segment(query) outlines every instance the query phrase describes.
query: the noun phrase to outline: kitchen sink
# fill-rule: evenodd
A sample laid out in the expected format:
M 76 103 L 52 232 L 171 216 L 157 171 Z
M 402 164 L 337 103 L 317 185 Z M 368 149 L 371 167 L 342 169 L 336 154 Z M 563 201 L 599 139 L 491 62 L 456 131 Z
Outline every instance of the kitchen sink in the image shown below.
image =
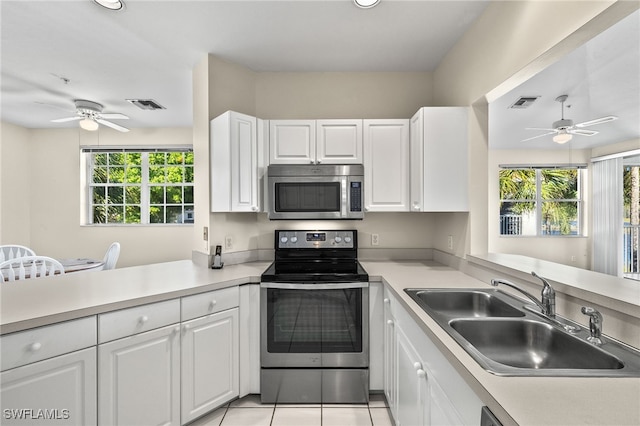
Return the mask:
M 617 377 L 640 377 L 640 351 L 604 336 L 602 346 L 597 346 L 586 340 L 591 333 L 577 324 L 559 317 L 550 318 L 539 313 L 539 309 L 529 301 L 494 288 L 450 289 L 409 289 L 404 291 L 429 315 L 484 369 L 494 374 L 504 376 Z
M 535 320 L 496 320 L 476 321 L 464 319 L 450 321 L 450 327 L 457 332 L 472 346 L 483 355 L 489 359 L 502 364 L 514 367 L 534 369 L 620 369 L 625 366 L 619 359 L 584 340 L 578 338 L 548 324 Z
M 419 290 L 408 294 L 421 305 L 426 305 L 427 308 L 444 315 L 455 317 L 524 317 L 524 313 L 496 296 L 497 290 L 492 292 L 468 290 Z

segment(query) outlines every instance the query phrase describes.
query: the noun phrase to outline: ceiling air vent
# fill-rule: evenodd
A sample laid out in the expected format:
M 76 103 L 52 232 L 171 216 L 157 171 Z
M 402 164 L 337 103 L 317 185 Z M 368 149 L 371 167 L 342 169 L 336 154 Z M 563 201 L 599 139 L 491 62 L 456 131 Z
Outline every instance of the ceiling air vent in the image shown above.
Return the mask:
M 151 99 L 126 99 L 126 101 L 127 101 L 143 110 L 152 110 L 167 109 L 155 101 Z
M 509 108 L 516 109 L 522 109 L 527 108 L 533 104 L 539 97 L 540 96 L 522 96 L 513 103 Z

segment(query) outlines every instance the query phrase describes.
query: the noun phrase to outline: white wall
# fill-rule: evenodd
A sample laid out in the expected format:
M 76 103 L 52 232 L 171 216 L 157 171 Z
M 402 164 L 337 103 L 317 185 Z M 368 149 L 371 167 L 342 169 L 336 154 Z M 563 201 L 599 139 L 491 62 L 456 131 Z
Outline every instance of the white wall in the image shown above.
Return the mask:
M 2 242 L 15 242 L 8 239 L 19 232 L 22 243 L 33 248 L 37 253 L 57 258 L 80 257 L 102 258 L 111 241 L 119 241 L 122 247 L 117 267 L 191 258 L 191 240 L 194 226 L 81 226 L 81 196 L 80 145 L 133 145 L 192 144 L 192 129 L 136 129 L 126 134 L 103 128 L 94 133 L 83 131 L 77 128 L 61 129 L 23 129 L 15 126 L 3 124 L 2 148 L 5 153 L 14 151 L 13 162 L 7 166 L 3 165 L 0 175 L 3 187 L 12 182 L 14 194 L 3 190 L 2 195 L 3 211 L 7 205 L 8 213 L 2 215 Z M 19 140 L 20 148 L 14 147 Z

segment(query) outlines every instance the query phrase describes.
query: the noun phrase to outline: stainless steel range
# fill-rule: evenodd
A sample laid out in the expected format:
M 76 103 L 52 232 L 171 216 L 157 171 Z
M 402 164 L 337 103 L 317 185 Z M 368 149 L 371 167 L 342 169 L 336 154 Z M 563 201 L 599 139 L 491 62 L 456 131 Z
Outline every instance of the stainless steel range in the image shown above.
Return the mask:
M 261 276 L 261 402 L 298 403 L 368 403 L 369 385 L 369 276 L 357 260 L 357 230 L 308 231 L 276 230 L 275 235 L 275 261 Z

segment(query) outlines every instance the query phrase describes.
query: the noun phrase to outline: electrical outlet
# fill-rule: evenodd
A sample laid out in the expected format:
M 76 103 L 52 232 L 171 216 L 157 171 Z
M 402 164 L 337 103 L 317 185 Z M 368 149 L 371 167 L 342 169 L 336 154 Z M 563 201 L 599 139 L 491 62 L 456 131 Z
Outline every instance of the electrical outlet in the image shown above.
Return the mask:
M 233 248 L 233 240 L 232 236 L 225 236 L 225 249 L 228 250 Z
M 453 244 L 454 246 L 453 240 L 453 236 L 451 235 L 449 235 L 447 241 L 447 245 L 449 250 L 453 250 Z
M 571 256 L 571 262 L 575 262 L 577 261 L 577 257 L 575 256 Z
M 374 246 L 378 246 L 379 244 L 379 234 L 371 234 L 371 245 Z
M 203 227 L 203 239 L 204 241 L 208 241 L 208 227 L 204 226 L 206 227 Z

